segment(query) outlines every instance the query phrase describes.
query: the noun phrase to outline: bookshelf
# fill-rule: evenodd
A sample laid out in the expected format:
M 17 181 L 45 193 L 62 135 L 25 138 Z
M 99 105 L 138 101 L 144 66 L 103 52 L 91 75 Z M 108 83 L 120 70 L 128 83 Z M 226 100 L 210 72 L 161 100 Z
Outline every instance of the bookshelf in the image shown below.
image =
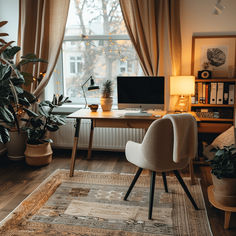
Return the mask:
M 234 123 L 235 111 L 236 79 L 236 78 L 214 78 L 212 79 L 195 79 L 196 90 L 195 93 L 195 103 L 191 103 L 191 111 L 195 111 L 203 125 L 204 123 L 204 127 L 199 130 L 204 133 L 204 129 L 209 132 L 211 130 L 212 134 L 218 132 L 220 133 L 224 131 Z M 225 93 L 228 94 L 228 98 L 224 99 L 220 102 L 223 104 L 219 104 L 217 97 L 218 93 L 218 88 L 219 84 L 223 84 L 223 90 L 221 93 L 222 99 Z M 212 83 L 216 84 L 216 91 L 215 104 L 212 104 L 211 95 Z M 229 88 L 229 85 L 234 87 L 233 88 L 233 104 L 228 104 L 232 101 L 229 101 L 229 90 L 225 91 L 225 87 Z M 211 126 L 210 130 L 206 128 L 208 123 Z M 198 91 L 202 89 L 202 92 Z M 220 130 L 219 128 L 220 125 Z
M 199 154 L 202 152 L 202 140 L 209 144 L 220 134 L 235 124 L 236 116 L 235 118 L 236 102 L 236 86 L 235 43 L 236 35 L 194 35 L 192 38 L 192 43 L 191 74 L 195 76 L 195 85 L 203 84 L 209 89 L 204 101 L 204 97 L 201 101 L 196 98 L 194 102 L 192 99 L 191 110 L 199 117 L 198 132 Z M 217 101 L 217 90 L 216 94 L 215 102 L 211 101 L 209 97 L 211 94 L 211 85 L 217 89 L 218 89 L 218 84 L 221 92 L 223 88 L 223 99 L 222 94 L 218 97 L 222 100 Z M 229 90 L 234 92 L 232 102 L 228 102 L 225 98 L 224 93 L 227 93 L 227 85 Z M 216 55 L 216 52 L 228 58 L 226 64 L 224 60 L 219 63 L 219 55 Z M 222 44 L 230 49 L 227 52 L 221 49 Z M 203 155 L 199 155 L 199 161 L 200 160 Z M 224 68 L 218 68 L 224 65 Z
M 228 79 L 230 78 L 220 78 L 214 79 L 195 79 L 195 86 L 199 83 L 207 83 L 208 85 L 212 83 L 219 83 L 223 83 L 228 85 L 233 83 L 234 93 L 234 99 L 233 104 L 217 104 L 217 96 L 216 99 L 216 104 L 211 104 L 209 96 L 207 101 L 203 99 L 199 99 L 199 91 L 195 91 L 195 103 L 191 104 L 191 111 L 195 112 L 198 117 L 200 121 L 198 127 L 200 151 L 198 159 L 193 162 L 196 164 L 207 164 L 202 157 L 201 153 L 202 149 L 201 142 L 204 141 L 208 141 L 209 144 L 215 137 L 229 128 L 235 123 L 235 113 L 236 103 L 235 105 L 236 97 L 236 78 Z M 208 91 L 208 96 L 212 95 Z M 218 90 L 215 94 L 217 95 Z M 216 91 L 218 88 L 216 86 Z M 198 86 L 195 87 L 198 89 Z

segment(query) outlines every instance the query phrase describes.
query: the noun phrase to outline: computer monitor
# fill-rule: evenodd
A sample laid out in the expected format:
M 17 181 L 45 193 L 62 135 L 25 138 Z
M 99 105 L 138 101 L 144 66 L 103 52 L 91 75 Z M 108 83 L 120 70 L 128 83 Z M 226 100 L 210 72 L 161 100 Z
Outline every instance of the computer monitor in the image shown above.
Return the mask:
M 142 110 L 155 109 L 159 109 L 164 110 L 164 98 L 165 84 L 163 76 L 117 76 L 117 89 L 118 109 L 137 108 Z

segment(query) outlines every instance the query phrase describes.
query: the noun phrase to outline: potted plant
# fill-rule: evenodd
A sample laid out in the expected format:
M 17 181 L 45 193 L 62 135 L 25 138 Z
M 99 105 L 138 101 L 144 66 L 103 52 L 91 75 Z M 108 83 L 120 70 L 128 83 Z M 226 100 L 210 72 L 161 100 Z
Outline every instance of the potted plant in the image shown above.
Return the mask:
M 24 154 L 25 145 L 24 141 L 26 137 L 26 133 L 22 132 L 22 129 L 20 121 L 21 117 L 24 116 L 24 109 L 26 109 L 32 104 L 36 101 L 35 96 L 23 89 L 23 85 L 30 84 L 33 80 L 32 74 L 22 71 L 22 66 L 30 63 L 43 62 L 47 62 L 43 60 L 38 58 L 34 54 L 30 54 L 23 56 L 18 64 L 15 63 L 15 55 L 20 51 L 20 47 L 16 46 L 10 46 L 14 41 L 8 42 L 0 38 L 0 142 L 6 144 L 8 149 L 8 157 L 13 160 L 18 160 L 24 158 Z M 4 26 L 8 21 L 0 22 L 0 27 Z M 7 36 L 9 34 L 4 33 L 0 33 L 0 37 Z M 14 146 L 11 145 L 12 142 Z
M 112 82 L 111 80 L 107 80 L 103 83 L 102 96 L 100 102 L 101 102 L 101 106 L 103 111 L 110 111 L 111 109 L 113 100 L 112 95 L 113 90 L 112 87 Z
M 33 166 L 38 166 L 45 165 L 50 163 L 52 159 L 52 153 L 51 144 L 49 144 L 53 141 L 49 138 L 49 132 L 54 132 L 58 130 L 60 126 L 65 124 L 65 116 L 63 115 L 53 113 L 55 108 L 69 102 L 68 97 L 64 98 L 63 94 L 59 96 L 54 95 L 52 102 L 48 101 L 43 101 L 38 104 L 38 109 L 37 113 L 26 109 L 25 110 L 29 118 L 25 118 L 21 119 L 26 123 L 25 129 L 27 133 L 27 142 L 26 146 L 25 155 L 26 163 Z
M 224 205 L 229 206 L 236 206 L 236 187 L 235 189 L 236 183 L 236 148 L 233 146 L 226 146 L 222 149 L 217 150 L 213 159 L 209 161 L 212 169 L 211 171 L 212 175 L 213 187 L 213 193 L 216 201 Z

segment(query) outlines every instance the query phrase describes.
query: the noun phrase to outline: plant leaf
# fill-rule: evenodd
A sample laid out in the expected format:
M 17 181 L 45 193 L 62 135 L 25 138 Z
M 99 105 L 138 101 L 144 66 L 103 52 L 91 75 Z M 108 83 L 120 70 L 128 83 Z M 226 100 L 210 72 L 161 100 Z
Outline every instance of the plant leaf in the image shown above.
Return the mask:
M 0 125 L 0 142 L 5 144 L 6 143 L 10 141 L 10 136 L 8 131 L 7 128 L 3 127 L 5 126 Z
M 23 108 L 23 109 L 27 114 L 29 117 L 38 117 L 38 114 L 34 112 L 33 111 L 26 108 Z
M 0 23 L 0 27 L 1 27 L 8 23 L 8 21 L 1 21 Z

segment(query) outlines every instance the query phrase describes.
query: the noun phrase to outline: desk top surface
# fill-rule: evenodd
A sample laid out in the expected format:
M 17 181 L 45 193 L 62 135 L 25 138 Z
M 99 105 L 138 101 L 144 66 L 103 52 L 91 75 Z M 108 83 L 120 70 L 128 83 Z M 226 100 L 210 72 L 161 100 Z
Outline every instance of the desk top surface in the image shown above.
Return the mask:
M 130 112 L 136 112 L 138 111 L 130 110 L 122 110 L 102 111 L 102 109 L 99 109 L 95 112 L 93 112 L 89 109 L 80 109 L 67 116 L 67 118 L 71 118 L 90 119 L 122 119 L 139 120 L 137 119 L 144 120 L 153 120 L 158 119 L 164 116 L 164 115 L 168 113 L 165 111 L 147 111 L 153 115 L 151 116 L 125 116 L 125 113 Z M 197 118 L 194 112 L 189 112 L 196 118 Z

